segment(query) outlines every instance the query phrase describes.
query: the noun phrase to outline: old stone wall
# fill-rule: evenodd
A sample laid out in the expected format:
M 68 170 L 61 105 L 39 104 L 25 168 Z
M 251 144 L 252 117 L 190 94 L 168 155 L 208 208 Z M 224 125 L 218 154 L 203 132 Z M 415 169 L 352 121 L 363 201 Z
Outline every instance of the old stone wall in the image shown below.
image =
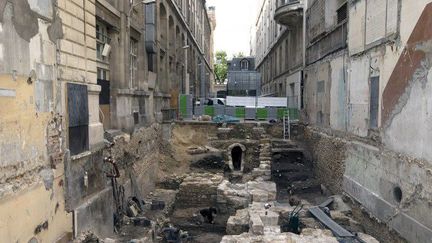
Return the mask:
M 304 131 L 304 137 L 306 150 L 305 157 L 313 162 L 313 167 L 314 173 L 321 182 L 330 190 L 334 193 L 341 193 L 343 190 L 342 186 L 343 184 L 343 177 L 345 169 L 345 157 L 347 141 L 332 135 L 324 133 L 318 129 L 315 129 L 311 127 L 306 127 Z
M 118 166 L 120 176 L 117 180 L 118 185 L 124 187 L 124 203 L 126 203 L 129 197 L 136 196 L 142 199 L 152 191 L 154 190 L 158 175 L 159 164 L 162 163 L 159 153 L 162 147 L 167 145 L 162 143 L 162 132 L 161 125 L 155 123 L 150 126 L 137 129 L 131 135 L 117 131 L 115 132 L 106 134 L 108 140 L 114 143 L 114 146 L 75 160 L 71 165 L 71 173 L 70 178 L 76 178 L 68 188 L 70 190 L 68 195 L 75 195 L 68 200 L 76 214 L 75 222 L 77 230 L 76 235 L 89 231 L 101 237 L 108 237 L 114 233 L 113 215 L 115 207 L 111 178 L 106 177 L 107 173 L 112 173 L 113 169 L 112 165 L 103 162 L 103 157 L 112 156 Z M 87 176 L 88 186 L 84 185 L 84 176 Z M 85 172 L 86 168 L 91 169 Z
M 305 146 L 310 154 L 306 154 L 313 160 L 315 174 L 327 188 L 334 193 L 346 193 L 359 203 L 373 216 L 393 229 L 406 239 L 413 242 L 427 242 L 432 235 L 432 230 L 429 214 L 430 210 L 431 194 L 430 190 L 431 186 L 430 173 L 431 169 L 426 161 L 408 157 L 390 150 L 378 142 L 344 133 L 336 132 L 329 129 L 322 129 L 315 127 L 306 127 L 304 132 Z M 408 229 L 407 225 L 412 226 Z
M 259 158 L 260 150 L 259 152 L 260 140 L 270 137 L 275 138 L 282 138 L 283 134 L 282 125 L 274 124 L 243 123 L 235 124 L 227 124 L 225 127 L 220 124 L 199 122 L 195 123 L 180 123 L 182 122 L 174 124 L 173 128 L 174 139 L 173 143 L 178 147 L 183 147 L 185 148 L 197 146 L 210 146 L 222 152 L 224 160 L 227 166 L 231 158 L 231 148 L 235 145 L 244 146 L 244 159 L 243 172 L 248 173 L 259 166 L 260 162 Z

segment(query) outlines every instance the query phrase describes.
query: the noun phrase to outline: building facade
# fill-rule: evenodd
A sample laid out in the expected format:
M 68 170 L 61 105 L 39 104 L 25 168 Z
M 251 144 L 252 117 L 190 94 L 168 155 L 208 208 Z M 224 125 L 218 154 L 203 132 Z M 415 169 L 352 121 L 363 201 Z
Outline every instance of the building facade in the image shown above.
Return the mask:
M 213 6 L 209 6 L 208 9 L 208 15 L 211 26 L 210 48 L 210 65 L 213 69 L 214 68 L 215 60 L 215 51 L 214 53 L 215 45 L 214 36 L 217 25 L 216 16 L 216 8 Z M 215 76 L 214 72 L 210 72 L 210 95 L 208 96 L 215 97 L 217 93 L 217 90 Z
M 256 68 L 262 75 L 262 82 L 261 91 L 263 96 L 289 97 L 289 107 L 300 109 L 300 93 L 302 78 L 303 57 L 302 52 L 303 44 L 303 37 L 302 18 L 294 19 L 290 26 L 280 25 L 276 20 L 278 16 L 277 10 L 282 3 L 279 1 L 263 1 L 256 22 L 256 30 L 255 39 L 252 52 L 256 57 Z M 301 10 L 302 4 L 296 1 Z
M 299 57 L 304 56 L 303 61 L 295 62 L 302 72 L 300 94 L 302 121 L 307 124 L 305 138 L 310 146 L 317 176 L 321 178 L 332 191 L 346 193 L 384 224 L 397 232 L 410 242 L 428 242 L 432 237 L 432 226 L 429 202 L 432 197 L 429 172 L 432 165 L 432 157 L 427 146 L 432 130 L 428 125 L 430 113 L 427 105 L 430 101 L 431 69 L 430 60 L 432 33 L 430 29 L 432 5 L 429 1 L 416 1 L 378 0 L 370 1 L 318 0 L 300 1 L 281 0 L 277 1 L 264 1 L 257 23 L 255 50 L 257 57 L 257 66 L 263 75 L 263 92 L 280 96 L 291 96 L 281 84 L 274 83 L 284 71 L 285 59 L 298 60 L 289 52 L 278 56 L 277 51 L 284 39 L 284 31 L 289 33 L 304 27 L 303 38 L 298 38 L 301 44 L 295 45 Z
M 155 167 L 148 154 L 155 153 L 160 135 L 158 123 L 170 118 L 177 107 L 179 93 L 188 93 L 198 96 L 207 96 L 210 89 L 209 81 L 212 75 L 211 50 L 212 31 L 204 0 L 158 0 L 149 4 L 143 4 L 139 1 L 104 0 L 10 1 L 0 1 L 0 226 L 0 239 L 5 242 L 55 242 L 59 240 L 69 240 L 89 230 L 102 237 L 112 234 L 114 202 L 112 188 L 106 175 L 103 160 L 106 151 L 104 139 L 118 132 L 129 138 L 121 141 L 146 145 L 137 147 L 135 152 L 143 155 L 128 161 L 136 167 L 137 180 L 146 192 L 149 179 L 156 174 L 148 169 Z M 127 188 L 128 178 L 120 182 Z M 126 196 L 132 192 L 126 189 Z
M 260 96 L 261 78 L 261 74 L 255 70 L 255 59 L 250 57 L 246 57 L 244 58 L 234 58 L 226 63 L 228 64 L 227 78 L 228 80 L 226 86 L 227 96 Z

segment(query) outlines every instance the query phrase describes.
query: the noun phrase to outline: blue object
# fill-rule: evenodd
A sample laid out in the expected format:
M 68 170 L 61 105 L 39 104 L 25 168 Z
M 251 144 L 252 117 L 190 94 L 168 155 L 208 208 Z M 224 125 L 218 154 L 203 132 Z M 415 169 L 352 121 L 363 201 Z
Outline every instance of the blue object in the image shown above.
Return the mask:
M 237 118 L 232 116 L 224 115 L 218 115 L 213 118 L 213 122 L 216 123 L 239 123 L 240 121 L 241 120 Z

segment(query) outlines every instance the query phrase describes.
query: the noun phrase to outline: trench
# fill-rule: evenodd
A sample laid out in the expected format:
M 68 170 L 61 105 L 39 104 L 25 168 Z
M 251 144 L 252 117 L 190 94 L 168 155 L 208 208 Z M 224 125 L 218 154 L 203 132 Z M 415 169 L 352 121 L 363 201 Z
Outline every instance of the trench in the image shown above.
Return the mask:
M 122 240 L 128 240 L 146 235 L 155 242 L 168 242 L 165 235 L 159 232 L 164 228 L 170 227 L 181 230 L 184 235 L 181 242 L 211 243 L 215 242 L 251 242 L 240 237 L 246 234 L 250 237 L 257 235 L 272 237 L 285 233 L 302 234 L 307 234 L 307 230 L 325 230 L 325 226 L 308 212 L 309 209 L 326 201 L 332 196 L 332 201 L 326 209 L 333 220 L 349 232 L 367 234 L 366 230 L 368 221 L 359 222 L 354 219 L 351 212 L 356 212 L 357 208 L 351 209 L 347 199 L 339 195 L 332 195 L 315 176 L 313 162 L 307 159 L 305 155 L 306 151 L 295 142 L 279 139 L 275 139 L 268 136 L 264 139 L 257 139 L 257 144 L 246 146 L 246 152 L 239 146 L 234 146 L 237 141 L 224 140 L 223 144 L 233 144 L 219 152 L 204 150 L 194 156 L 198 159 L 190 163 L 190 169 L 185 175 L 173 175 L 159 182 L 155 191 L 145 200 L 156 202 L 164 202 L 164 210 L 151 209 L 144 213 L 144 217 L 157 223 L 157 227 L 148 227 L 144 228 L 133 225 L 126 226 L 121 232 Z M 251 171 L 241 171 L 244 165 L 245 169 L 253 156 L 245 156 L 250 151 L 258 151 L 259 166 L 254 166 Z M 214 222 L 210 222 L 203 218 L 200 211 L 212 208 L 216 209 L 217 213 L 214 218 Z M 298 228 L 291 227 L 292 214 L 298 209 Z M 362 241 L 359 237 L 348 240 L 344 239 L 337 239 L 341 242 L 375 242 L 373 241 Z M 328 237 L 323 231 L 317 231 L 319 236 L 324 240 Z M 268 202 L 273 206 L 269 209 L 264 207 Z M 249 214 L 246 219 L 242 218 L 242 213 Z M 227 165 L 230 159 L 232 163 L 232 169 Z M 397 189 L 394 196 L 399 196 Z M 272 192 L 274 184 L 274 198 Z M 257 231 L 259 225 L 262 229 Z

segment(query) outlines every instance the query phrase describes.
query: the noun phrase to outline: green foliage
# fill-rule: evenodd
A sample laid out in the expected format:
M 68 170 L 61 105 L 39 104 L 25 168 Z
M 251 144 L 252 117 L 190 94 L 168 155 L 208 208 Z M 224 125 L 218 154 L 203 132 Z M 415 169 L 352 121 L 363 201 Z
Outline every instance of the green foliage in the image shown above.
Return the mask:
M 227 53 L 224 51 L 217 51 L 216 54 L 216 62 L 214 66 L 214 69 L 216 77 L 216 82 L 219 83 L 223 83 L 227 77 L 228 66 L 227 65 Z
M 242 52 L 238 52 L 240 53 L 234 54 L 234 58 L 241 58 L 245 57 L 244 53 Z

